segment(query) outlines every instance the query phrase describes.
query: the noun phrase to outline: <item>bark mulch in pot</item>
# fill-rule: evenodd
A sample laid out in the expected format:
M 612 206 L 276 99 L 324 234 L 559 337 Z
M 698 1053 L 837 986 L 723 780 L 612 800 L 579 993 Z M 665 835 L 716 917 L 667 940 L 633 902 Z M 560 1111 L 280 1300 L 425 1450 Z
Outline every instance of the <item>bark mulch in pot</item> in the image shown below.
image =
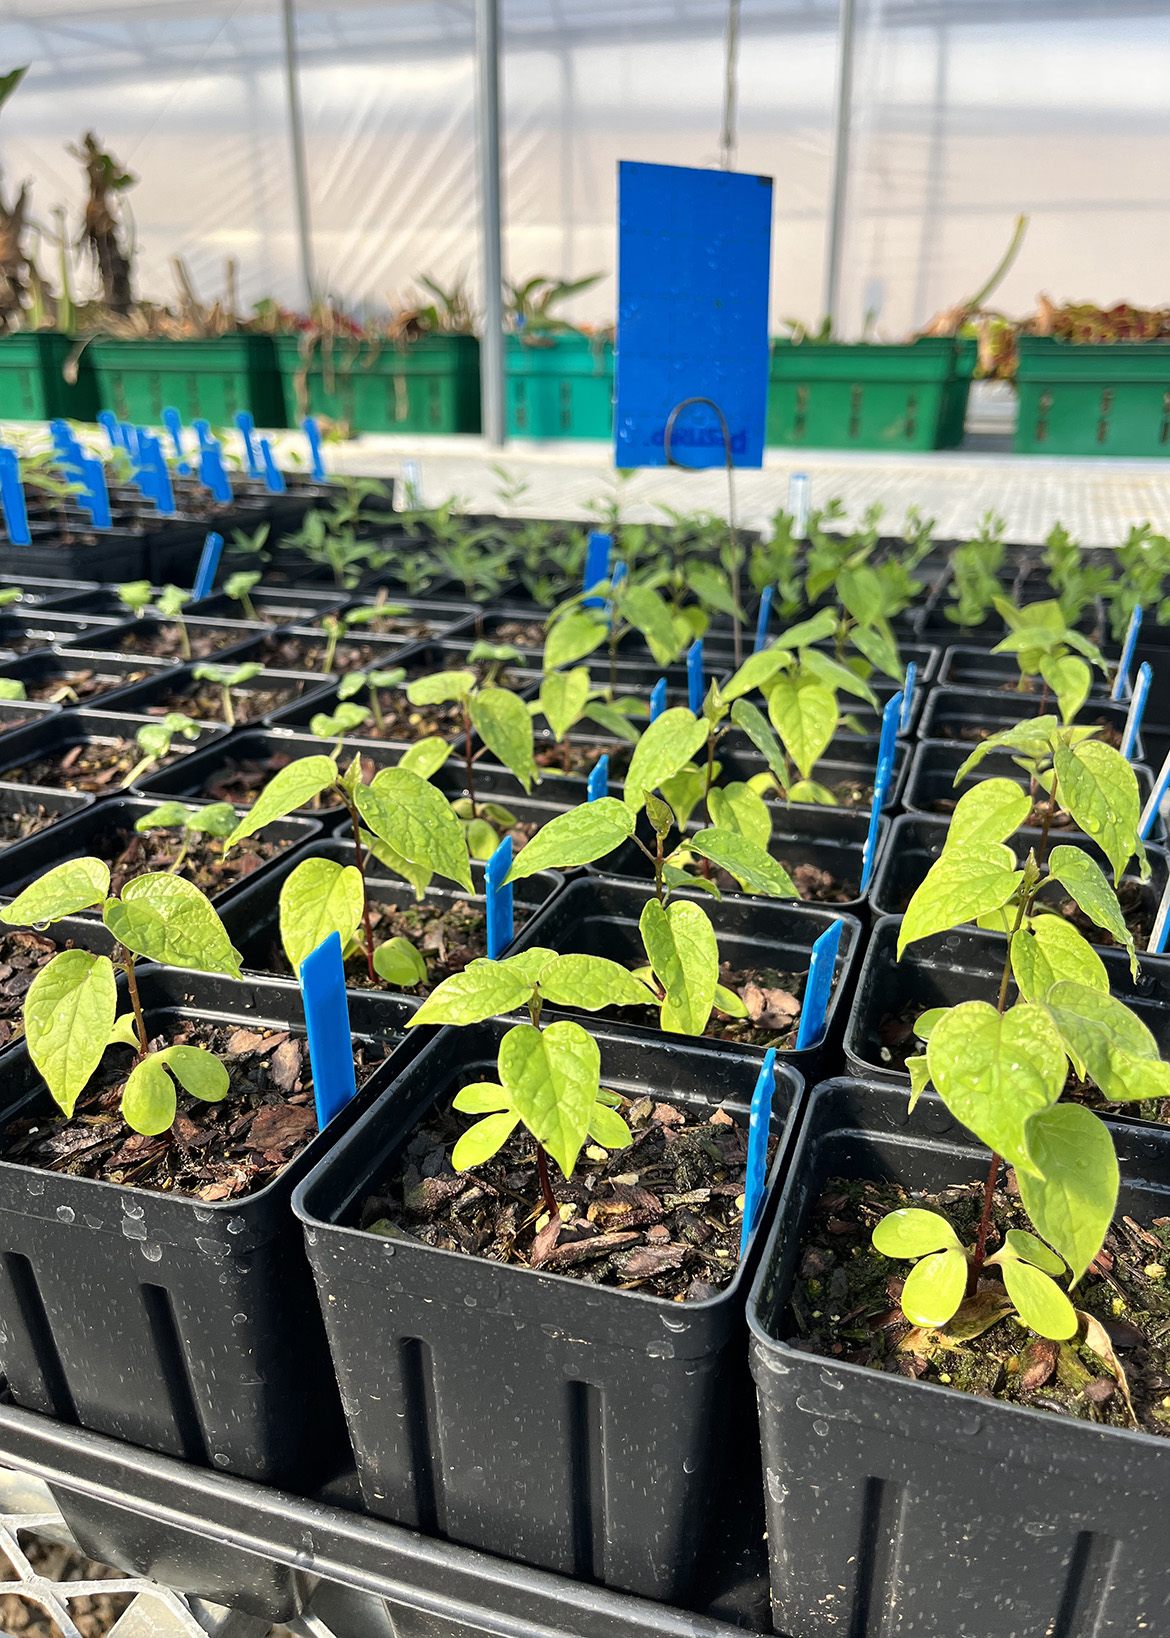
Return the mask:
M 774 1046 L 781 1051 L 794 1049 L 796 1042 L 806 973 L 784 973 L 773 969 L 735 970 L 726 962 L 720 965 L 719 983 L 740 997 L 750 1014 L 743 1019 L 729 1017 L 720 1011 L 717 1002 L 701 1038 L 766 1049 Z M 656 1007 L 625 1006 L 601 1009 L 597 1017 L 651 1029 L 659 1029 L 659 1012 Z
M 39 971 L 63 948 L 72 947 L 72 940 L 59 945 L 51 936 L 23 928 L 5 929 L 0 935 L 0 1047 L 6 1046 L 24 1034 L 22 1011 L 27 990 Z
M 177 874 L 194 884 L 210 898 L 241 881 L 285 849 L 288 843 L 266 841 L 256 834 L 224 857 L 222 840 L 193 833 Z M 86 852 L 111 866 L 111 894 L 119 894 L 127 881 L 148 872 L 171 872 L 183 849 L 179 831 L 171 828 L 141 832 L 120 828 L 87 843 Z
M 958 1185 L 936 1194 L 909 1192 L 894 1184 L 835 1178 L 827 1183 L 807 1227 L 799 1273 L 791 1295 L 787 1342 L 803 1351 L 1090 1422 L 1162 1435 L 1170 1433 L 1170 1299 L 1166 1275 L 1170 1262 L 1170 1216 L 1141 1225 L 1127 1216 L 1113 1223 L 1102 1250 L 1077 1288 L 1075 1306 L 1092 1316 L 1105 1335 L 1123 1376 L 1112 1371 L 1099 1354 L 1075 1339 L 1061 1344 L 1034 1335 L 1009 1310 L 1003 1287 L 992 1270 L 958 1312 L 962 1341 L 908 1323 L 897 1304 L 911 1264 L 877 1254 L 871 1243 L 872 1229 L 891 1210 L 911 1205 L 942 1212 L 968 1246 L 975 1241 L 983 1184 Z M 1031 1230 L 1011 1170 L 1001 1171 L 994 1198 L 990 1249 L 998 1248 L 1008 1228 Z
M 72 1118 L 49 1120 L 43 1115 L 11 1120 L 0 1135 L 0 1152 L 5 1160 L 29 1167 L 214 1201 L 242 1198 L 264 1187 L 282 1172 L 318 1133 L 307 1045 L 287 1030 L 212 1024 L 179 1018 L 151 1039 L 152 1048 L 183 1043 L 214 1050 L 229 1072 L 231 1087 L 221 1103 L 205 1103 L 179 1090 L 177 1118 L 167 1132 L 151 1137 L 134 1132 L 120 1116 L 121 1095 L 136 1056 L 128 1046 L 109 1047 L 99 1069 L 79 1098 Z M 386 1055 L 388 1045 L 354 1040 L 354 1055 L 359 1088 Z
M 145 680 L 154 675 L 154 667 L 145 667 L 123 671 L 104 671 L 99 660 L 81 667 L 70 667 L 62 661 L 60 670 L 49 676 L 30 681 L 25 687 L 30 700 L 54 703 L 83 703 L 116 688 L 120 689 Z
M 0 812 L 0 850 L 5 848 L 38 832 L 62 817 L 60 811 L 42 806 L 14 812 Z
M 393 649 L 389 654 L 383 643 L 372 644 L 353 638 L 343 638 L 337 642 L 328 672 L 323 672 L 323 664 L 328 652 L 328 638 L 324 635 L 309 636 L 291 633 L 273 633 L 259 640 L 254 649 L 254 657 L 268 666 L 286 670 L 296 670 L 328 675 L 369 668 L 378 669 L 393 665 Z
M 99 740 L 80 742 L 61 750 L 54 750 L 18 766 L 5 769 L 3 775 L 4 782 L 96 793 L 118 788 L 127 775 L 141 761 L 144 754 L 133 740 L 120 739 L 115 741 Z M 151 771 L 169 764 L 179 752 L 171 752 L 152 765 Z
M 634 1134 L 631 1146 L 610 1152 L 590 1143 L 582 1151 L 573 1179 L 565 1180 L 554 1165 L 549 1168 L 561 1215 L 549 1221 L 542 1207 L 534 1143 L 519 1129 L 490 1161 L 463 1174 L 452 1171 L 449 1155 L 469 1120 L 453 1113 L 431 1118 L 415 1134 L 387 1191 L 363 1202 L 362 1226 L 393 1238 L 407 1238 L 485 1259 L 557 1272 L 588 1283 L 613 1286 L 676 1301 L 708 1299 L 730 1282 L 738 1265 L 748 1133 L 720 1110 L 708 1121 L 695 1121 L 682 1109 L 646 1095 L 633 1103 L 623 1097 L 621 1113 Z M 777 1142 L 769 1142 L 769 1164 Z
M 236 724 L 254 722 L 298 698 L 307 690 L 321 687 L 320 679 L 267 685 L 258 677 L 253 684 L 232 688 L 231 695 Z M 164 715 L 170 712 L 179 712 L 195 720 L 224 723 L 223 691 L 217 684 L 205 683 L 182 690 L 175 690 L 137 708 L 147 715 Z
M 620 781 L 628 766 L 633 746 L 626 742 L 601 743 L 593 742 L 575 742 L 570 738 L 566 744 L 542 744 L 538 739 L 534 755 L 535 765 L 553 775 L 588 775 L 602 754 L 609 754 L 609 782 Z
M 238 642 L 250 633 L 227 628 L 188 627 L 190 655 L 184 653 L 181 629 L 177 624 L 168 624 L 146 632 L 133 630 L 123 634 L 116 644 L 119 653 L 138 654 L 177 661 L 198 660 Z

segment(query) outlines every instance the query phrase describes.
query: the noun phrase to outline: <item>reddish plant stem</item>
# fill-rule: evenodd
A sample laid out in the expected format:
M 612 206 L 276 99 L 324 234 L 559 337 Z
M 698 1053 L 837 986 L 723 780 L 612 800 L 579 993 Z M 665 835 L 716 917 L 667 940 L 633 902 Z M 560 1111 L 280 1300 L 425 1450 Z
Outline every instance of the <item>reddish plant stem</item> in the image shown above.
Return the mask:
M 135 967 L 135 959 L 133 953 L 124 949 L 124 960 L 122 964 L 127 977 L 127 984 L 134 1013 L 139 1042 L 139 1059 L 146 1054 L 148 1047 L 148 1038 L 138 988 Z
M 537 1165 L 544 1204 L 552 1219 L 559 1216 L 559 1207 L 552 1190 L 546 1155 L 542 1145 L 537 1141 L 536 1146 Z
M 990 1230 L 994 1191 L 1001 1159 L 998 1155 L 993 1154 L 984 1188 L 983 1205 L 980 1223 L 974 1249 L 969 1267 L 966 1290 L 966 1294 L 969 1298 L 976 1293 L 979 1278 L 986 1255 L 988 1235 Z

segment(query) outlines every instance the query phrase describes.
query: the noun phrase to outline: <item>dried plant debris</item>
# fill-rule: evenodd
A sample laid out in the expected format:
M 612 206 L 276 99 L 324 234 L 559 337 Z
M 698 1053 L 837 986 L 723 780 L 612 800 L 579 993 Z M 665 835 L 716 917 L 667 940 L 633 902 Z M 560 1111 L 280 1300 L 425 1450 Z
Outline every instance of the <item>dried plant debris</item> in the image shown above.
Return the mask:
M 122 1118 L 121 1095 L 135 1056 L 128 1046 L 111 1046 L 69 1120 L 44 1114 L 11 1120 L 0 1135 L 3 1158 L 26 1166 L 215 1201 L 243 1198 L 274 1180 L 316 1135 L 317 1125 L 308 1053 L 304 1040 L 282 1029 L 215 1024 L 181 1018 L 170 1021 L 151 1040 L 151 1048 L 187 1043 L 214 1051 L 228 1070 L 231 1089 L 222 1101 L 209 1104 L 179 1091 L 177 1118 L 166 1132 L 152 1137 L 135 1132 Z M 389 1043 L 353 1042 L 358 1087 L 390 1051 Z
M 399 1171 L 383 1193 L 363 1203 L 361 1226 L 393 1238 L 406 1238 L 488 1260 L 544 1269 L 590 1283 L 640 1291 L 673 1301 L 700 1300 L 714 1295 L 731 1281 L 738 1265 L 748 1132 L 722 1111 L 702 1121 L 684 1108 L 645 1096 L 623 1101 L 620 1112 L 634 1133 L 631 1147 L 609 1153 L 591 1142 L 583 1151 L 573 1177 L 567 1181 L 554 1170 L 553 1189 L 561 1209 L 559 1218 L 549 1219 L 542 1206 L 533 1141 L 521 1128 L 489 1162 L 461 1174 L 452 1170 L 449 1156 L 467 1121 L 452 1113 L 428 1119 L 406 1147 Z
M 1082 1325 L 1073 1340 L 1058 1343 L 1036 1336 L 1015 1316 L 1000 1281 L 989 1271 L 949 1324 L 938 1330 L 912 1326 L 898 1307 L 903 1281 L 912 1264 L 884 1257 L 871 1246 L 872 1229 L 890 1210 L 912 1205 L 944 1213 L 965 1245 L 975 1241 L 983 1184 L 958 1185 L 935 1194 L 901 1189 L 897 1184 L 834 1178 L 827 1182 L 808 1223 L 790 1303 L 787 1341 L 803 1351 L 1069 1417 L 1161 1435 L 1170 1434 L 1170 1216 L 1142 1225 L 1128 1216 L 1119 1216 L 1073 1297 Z M 1030 1230 L 1010 1169 L 1003 1171 L 994 1198 L 991 1249 L 1001 1244 L 1008 1228 Z

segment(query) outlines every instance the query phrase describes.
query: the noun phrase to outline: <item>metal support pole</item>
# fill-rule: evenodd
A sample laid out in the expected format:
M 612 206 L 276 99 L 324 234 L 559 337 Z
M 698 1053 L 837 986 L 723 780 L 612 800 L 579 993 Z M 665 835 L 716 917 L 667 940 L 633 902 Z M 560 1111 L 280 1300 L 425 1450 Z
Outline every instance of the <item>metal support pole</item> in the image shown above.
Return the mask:
M 823 313 L 834 321 L 834 329 L 839 323 L 841 265 L 844 243 L 850 151 L 853 91 L 855 19 L 855 0 L 840 0 L 838 54 L 838 70 L 835 115 L 833 169 L 826 253 Z
M 737 75 L 740 11 L 740 0 L 729 0 L 725 40 L 725 65 L 723 111 L 721 138 L 721 168 L 730 171 L 734 166 L 737 144 Z
M 499 61 L 499 0 L 476 0 L 477 116 L 480 175 L 482 257 L 484 293 L 484 322 L 480 348 L 482 432 L 489 447 L 500 448 L 506 440 L 502 272 Z
M 313 260 L 306 157 L 297 58 L 295 0 L 282 0 L 286 82 L 289 128 L 302 281 L 307 307 L 311 309 L 316 299 L 316 285 Z

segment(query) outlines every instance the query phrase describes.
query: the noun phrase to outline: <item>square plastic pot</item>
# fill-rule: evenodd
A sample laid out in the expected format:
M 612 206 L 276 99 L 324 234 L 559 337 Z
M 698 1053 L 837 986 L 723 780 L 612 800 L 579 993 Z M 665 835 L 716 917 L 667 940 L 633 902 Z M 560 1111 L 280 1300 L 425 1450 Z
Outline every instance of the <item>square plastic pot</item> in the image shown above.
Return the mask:
M 743 1293 L 753 1267 L 754 1247 L 728 1287 L 707 1302 L 675 1303 L 522 1267 L 486 1262 L 412 1241 L 364 1233 L 355 1227 L 363 1199 L 384 1184 L 417 1126 L 434 1105 L 444 1109 L 460 1086 L 492 1075 L 505 1022 L 441 1030 L 296 1195 L 369 1513 L 504 1557 L 667 1602 L 686 1602 L 706 1538 L 708 1507 L 727 1454 L 724 1435 L 740 1383 Z M 633 1038 L 594 1024 L 604 1085 L 631 1096 L 668 1094 L 672 1103 L 708 1115 L 720 1107 L 744 1124 L 759 1058 L 732 1049 L 700 1053 L 678 1040 Z M 770 1180 L 779 1176 L 800 1093 L 799 1077 L 778 1068 L 771 1126 L 780 1141 Z
M 735 971 L 760 967 L 807 973 L 812 945 L 837 919 L 843 924 L 824 1032 L 817 1046 L 781 1051 L 777 1057 L 811 1082 L 838 1058 L 837 1045 L 847 1012 L 853 974 L 862 943 L 862 928 L 856 918 L 788 901 L 728 895 L 720 902 L 702 893 L 685 891 L 671 896 L 700 902 L 710 918 L 717 937 L 720 961 L 729 961 Z M 645 966 L 646 958 L 639 930 L 639 917 L 653 894 L 652 885 L 592 875 L 568 884 L 520 931 L 517 950 L 541 945 L 562 954 L 579 953 L 603 956 L 627 966 Z M 660 1040 L 664 1033 L 655 1021 L 641 1026 L 616 1021 L 605 1025 L 637 1039 Z M 696 1052 L 727 1050 L 728 1042 L 703 1036 L 683 1038 Z M 764 1049 L 740 1044 L 739 1049 L 759 1057 Z M 591 1031 L 597 1014 L 583 1014 Z
M 61 712 L 61 704 L 47 703 L 40 704 L 29 701 L 5 701 L 0 701 L 0 739 L 23 727 L 35 725 Z
M 194 678 L 195 666 L 183 665 L 128 685 L 101 699 L 103 711 L 160 717 L 173 709 L 189 715 L 184 704 L 165 704 L 173 695 L 188 696 L 210 685 Z M 288 705 L 306 703 L 322 695 L 328 687 L 328 678 L 300 671 L 266 669 L 246 682 L 231 688 L 233 705 L 238 714 L 236 726 L 260 725 L 273 714 L 261 711 L 255 715 L 239 715 L 247 710 L 250 696 L 267 691 L 286 690 L 289 696 Z M 197 718 L 208 728 L 226 729 L 228 724 L 221 718 Z M 206 661 L 201 664 L 218 664 L 218 661 Z M 238 655 L 235 662 L 244 663 Z
M 342 835 L 314 840 L 277 860 L 234 890 L 220 914 L 247 971 L 288 977 L 291 972 L 281 949 L 279 906 L 280 893 L 291 872 L 309 858 L 325 858 L 347 867 L 356 863 L 351 828 L 348 822 Z M 557 871 L 543 871 L 514 883 L 513 900 L 518 931 L 562 887 L 564 878 Z M 388 904 L 407 905 L 416 903 L 413 888 L 401 878 L 391 877 L 371 857 L 366 874 L 366 893 L 371 909 Z M 469 895 L 455 885 L 439 878 L 425 892 L 424 903 L 446 909 L 458 902 L 483 907 L 484 864 L 472 860 L 471 869 L 476 892 Z M 372 991 L 360 986 L 351 986 L 356 994 L 401 993 L 393 991 Z
M 6 570 L 12 574 L 26 573 L 30 576 L 67 579 L 105 577 L 120 582 L 144 577 L 148 571 L 146 538 L 141 531 L 119 527 L 98 531 L 89 527 L 87 520 L 63 539 L 57 530 L 35 526 L 31 528 L 32 540 L 26 545 L 4 541 L 3 559 Z
M 0 815 L 39 813 L 44 814 L 44 829 L 55 823 L 64 817 L 93 805 L 95 799 L 90 793 L 43 791 L 30 787 L 6 786 L 0 783 Z M 20 842 L 0 842 L 0 853 L 20 844 Z
M 888 843 L 879 853 L 869 895 L 874 911 L 880 914 L 901 915 L 932 864 L 941 856 L 949 830 L 948 818 L 905 814 L 893 821 Z M 1170 875 L 1170 861 L 1164 848 L 1147 843 L 1150 876 L 1142 883 L 1137 858 L 1130 860 L 1123 877 L 1140 892 L 1143 905 L 1153 919 Z M 1048 847 L 1072 844 L 1088 853 L 1112 881 L 1113 868 L 1097 844 L 1081 833 L 1068 830 L 1052 830 L 1049 836 Z M 1021 861 L 1033 847 L 1040 858 L 1044 833 L 1040 829 L 1022 828 L 1006 840 Z
M 53 690 L 78 683 L 78 673 L 91 673 L 87 680 L 100 685 L 95 693 L 83 696 L 85 703 L 99 703 L 102 709 L 109 694 L 168 669 L 168 662 L 62 647 L 55 647 L 17 656 L 3 663 L 4 677 L 23 682 L 30 698 L 35 690 Z
M 889 1060 L 878 1033 L 883 1019 L 915 1004 L 926 1008 L 953 1005 L 970 999 L 996 1003 L 1007 953 L 1005 935 L 968 926 L 910 944 L 898 961 L 895 956 L 901 917 L 883 917 L 874 928 L 862 966 L 845 1030 L 844 1049 L 850 1074 L 909 1087 L 909 1076 Z M 1170 1052 L 1170 957 L 1139 954 L 1139 976 L 1135 982 L 1130 975 L 1128 957 L 1123 950 L 1100 948 L 1098 952 L 1107 969 L 1111 992 L 1147 1024 L 1165 1056 Z M 1150 1123 L 1123 1111 L 1112 1117 L 1123 1122 L 1135 1119 L 1143 1126 Z M 1013 980 L 1008 989 L 1009 1003 L 1019 997 Z M 912 1051 L 924 1050 L 920 1044 L 910 1043 Z
M 4 739 L 0 754 L 0 782 L 32 791 L 68 791 L 74 788 L 66 782 L 58 787 L 27 784 L 16 777 L 17 771 L 37 757 L 77 745 L 95 742 L 133 742 L 139 728 L 158 719 L 117 715 L 94 710 L 71 710 L 59 712 L 40 722 L 16 729 Z M 197 740 L 189 742 L 177 736 L 163 765 L 167 766 L 213 738 L 225 738 L 222 730 L 203 730 Z M 98 794 L 99 799 L 125 793 L 117 783 Z
M 0 659 L 7 659 L 10 655 L 28 653 L 60 643 L 72 646 L 87 638 L 98 640 L 116 623 L 111 620 L 72 614 L 66 611 L 31 609 L 18 612 L 0 612 Z
M 136 787 L 137 794 L 186 800 L 231 800 L 236 807 L 248 808 L 230 782 L 233 770 L 243 765 L 265 771 L 264 784 L 289 762 L 306 756 L 328 754 L 336 742 L 319 740 L 312 735 L 245 727 L 229 735 L 220 733 L 200 745 L 190 766 L 174 763 L 155 770 Z M 361 742 L 360 755 L 376 769 L 395 765 L 404 747 L 376 742 Z M 319 821 L 326 833 L 347 817 L 344 807 L 308 807 L 298 810 L 299 815 Z M 255 787 L 257 796 L 262 784 Z
M 1008 778 L 1027 790 L 1028 779 L 1007 750 L 997 749 L 987 754 L 974 770 L 955 785 L 956 775 L 975 747 L 943 740 L 923 740 L 914 751 L 901 799 L 907 812 L 931 815 L 950 812 L 959 798 L 976 785 L 991 778 Z M 1143 806 L 1152 791 L 1152 776 L 1148 767 L 1135 762 L 1134 769 Z M 1154 820 L 1150 840 L 1160 843 L 1166 840 L 1165 823 L 1160 813 Z M 1061 830 L 1058 826 L 1050 832 L 1053 842 L 1060 841 Z
M 937 681 L 941 687 L 965 692 L 993 690 L 1000 693 L 1008 693 L 1016 688 L 1020 675 L 1016 654 L 995 654 L 984 648 L 972 645 L 956 644 L 945 649 Z M 1028 679 L 1032 686 L 1021 694 L 1021 698 L 1030 702 L 1039 712 L 1041 700 L 1046 698 L 1045 710 L 1056 711 L 1056 703 L 1050 691 L 1046 691 L 1041 678 Z M 1083 711 L 1090 712 L 1093 704 L 1110 702 L 1111 679 L 1103 679 L 1095 669 L 1092 673 L 1094 679 Z
M 937 1638 L 1029 1638 L 1158 1632 L 1170 1594 L 1162 1520 L 1170 1495 L 1170 1444 L 1164 1439 L 1004 1403 L 803 1352 L 783 1340 L 786 1306 L 799 1264 L 805 1222 L 829 1179 L 836 1176 L 891 1180 L 909 1189 L 934 1191 L 984 1178 L 990 1157 L 931 1093 L 908 1115 L 905 1090 L 836 1079 L 813 1092 L 749 1301 L 751 1364 L 759 1398 L 765 1466 L 774 1625 L 792 1638 Z M 1170 1131 L 1111 1123 L 1121 1171 L 1119 1212 L 1142 1222 L 1170 1211 Z
M 964 741 L 974 750 L 981 739 L 989 734 L 1006 730 L 1038 715 L 1038 700 L 1032 695 L 972 688 L 948 688 L 939 686 L 931 690 L 926 700 L 919 728 L 921 740 Z M 1102 726 L 1120 735 L 1125 727 L 1129 705 L 1096 700 L 1088 702 L 1077 716 L 1082 726 Z M 1139 734 L 1133 753 L 1137 761 L 1144 758 Z
M 258 621 L 266 625 L 316 625 L 326 615 L 345 607 L 350 600 L 349 594 L 343 591 L 296 591 L 281 587 L 267 587 L 261 582 L 252 588 L 250 598 Z M 248 618 L 241 601 L 220 590 L 190 605 L 192 612 L 203 618 L 222 619 Z
M 54 866 L 74 858 L 94 855 L 97 846 L 122 847 L 134 839 L 136 822 L 159 805 L 153 800 L 144 797 L 119 795 L 72 814 L 51 827 L 9 847 L 0 858 L 0 897 L 13 896 Z M 241 891 L 265 880 L 289 855 L 313 840 L 321 830 L 316 820 L 292 817 L 273 822 L 257 834 L 260 840 L 278 845 L 280 851 L 255 871 L 208 897 L 220 909 Z
M 810 866 L 833 875 L 851 897 L 841 901 L 805 900 L 811 907 L 833 913 L 847 913 L 867 920 L 870 894 L 860 895 L 863 850 L 870 822 L 867 813 L 807 804 L 777 804 L 772 805 L 773 829 L 768 851 L 791 875 L 801 866 Z M 632 838 L 594 865 L 586 867 L 589 873 L 650 883 L 653 879 L 653 867 Z M 891 822 L 883 816 L 879 821 L 875 872 L 884 856 Z M 664 842 L 668 853 L 680 841 L 676 830 Z M 644 842 L 653 847 L 652 837 L 642 819 L 640 833 Z M 703 827 L 704 821 L 692 819 L 687 828 L 692 833 Z
M 184 622 L 194 649 L 203 640 L 226 634 L 227 639 L 222 645 L 196 657 L 212 663 L 221 663 L 233 658 L 237 662 L 245 656 L 249 645 L 258 637 L 265 635 L 267 628 L 259 623 L 223 619 L 207 620 L 184 612 Z M 158 616 L 145 616 L 136 620 L 102 621 L 100 631 L 91 633 L 84 646 L 95 651 L 108 651 L 137 655 L 137 644 L 158 634 L 161 629 L 174 626 L 174 622 Z M 181 661 L 181 655 L 170 656 L 170 664 Z M 81 645 L 82 638 L 74 638 L 69 646 Z
M 14 1402 L 66 1422 L 239 1476 L 295 1488 L 310 1486 L 345 1462 L 347 1450 L 301 1237 L 289 1208 L 291 1192 L 329 1148 L 376 1099 L 414 1049 L 409 1041 L 368 1079 L 353 1102 L 270 1183 L 245 1199 L 214 1202 L 35 1169 L 0 1159 L 0 1293 L 5 1321 L 0 1360 Z M 303 1015 L 297 985 L 249 980 L 244 983 L 151 966 L 140 968 L 139 987 L 150 1033 L 180 1018 L 302 1031 Z M 7 1052 L 0 1122 L 57 1111 L 20 1041 Z M 351 999 L 351 1024 L 358 1037 L 397 1041 L 414 1004 L 383 996 Z
M 812 778 L 830 789 L 840 784 L 856 784 L 869 791 L 862 802 L 848 808 L 840 806 L 838 811 L 870 812 L 873 799 L 873 782 L 876 771 L 878 740 L 840 733 L 834 737 L 824 755 L 813 767 Z M 720 782 L 745 781 L 760 773 L 768 771 L 768 764 L 745 734 L 733 728 L 717 744 L 717 759 L 721 765 Z M 898 810 L 913 751 L 911 742 L 898 740 L 890 785 L 883 813 L 890 814 Z M 775 792 L 765 798 L 785 813 L 806 804 L 785 804 Z

